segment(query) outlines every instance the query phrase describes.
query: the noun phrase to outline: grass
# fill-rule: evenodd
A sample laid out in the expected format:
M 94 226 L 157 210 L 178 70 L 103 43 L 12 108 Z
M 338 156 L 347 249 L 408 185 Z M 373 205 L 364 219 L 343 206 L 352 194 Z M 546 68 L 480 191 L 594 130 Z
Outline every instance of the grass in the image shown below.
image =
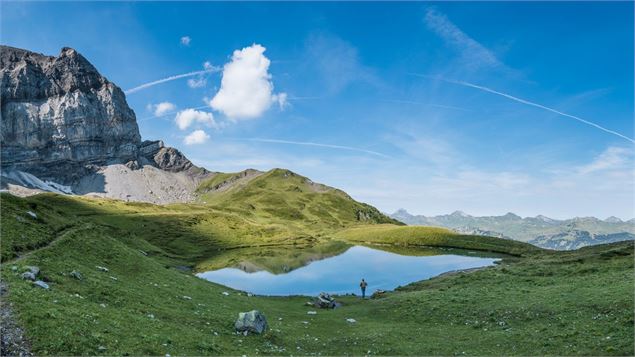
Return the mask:
M 353 227 L 337 232 L 334 237 L 348 241 L 375 244 L 384 244 L 406 246 L 420 246 L 471 249 L 518 256 L 526 255 L 539 252 L 541 249 L 529 244 L 515 241 L 483 236 L 462 235 L 443 228 L 415 226 L 374 225 L 370 226 Z
M 318 231 L 329 230 L 346 227 L 352 224 L 365 223 L 383 223 L 402 224 L 397 221 L 384 215 L 372 206 L 355 201 L 343 191 L 319 184 L 314 183 L 307 178 L 287 170 L 281 169 L 274 169 L 270 171 L 243 181 L 219 191 L 209 189 L 241 175 L 239 174 L 226 174 L 220 178 L 214 177 L 207 181 L 202 183 L 199 189 L 203 193 L 199 199 L 209 206 L 227 212 L 234 212 L 260 223 L 277 223 L 285 225 L 295 225 L 300 224 L 303 230 Z M 208 188 L 203 191 L 202 187 Z
M 593 247 L 571 252 L 557 252 L 535 249 L 501 239 L 453 235 L 437 229 L 421 230 L 385 225 L 360 226 L 359 220 L 345 222 L 347 227 L 320 231 L 313 226 L 294 221 L 283 224 L 282 215 L 266 223 L 265 214 L 253 216 L 219 208 L 241 204 L 220 201 L 213 204 L 158 206 L 109 200 L 77 198 L 46 194 L 23 199 L 1 194 L 2 277 L 10 286 L 8 300 L 13 304 L 36 355 L 321 355 L 633 355 L 633 299 L 634 293 L 633 241 Z M 306 297 L 265 297 L 248 295 L 200 279 L 172 267 L 179 265 L 195 265 L 216 254 L 229 261 L 238 259 L 230 248 L 254 245 L 263 252 L 277 245 L 326 243 L 311 254 L 328 254 L 339 250 L 336 242 L 329 246 L 330 239 L 400 245 L 394 249 L 423 245 L 504 251 L 521 257 L 503 259 L 499 265 L 466 274 L 454 274 L 411 284 L 374 301 L 342 296 L 343 308 L 318 311 L 317 315 L 307 315 Z M 242 336 L 233 334 L 233 323 L 239 311 L 263 310 L 272 329 L 263 336 Z M 43 291 L 18 277 L 26 265 L 38 265 L 52 289 Z M 82 273 L 83 281 L 69 276 L 73 269 Z M 35 212 L 39 218 L 27 220 L 26 209 Z M 29 244 L 22 244 L 24 232 L 29 232 Z M 261 201 L 264 196 L 256 193 L 251 202 Z M 353 324 L 346 322 L 346 317 L 358 320 Z M 96 266 L 108 267 L 108 272 L 100 271 Z M 286 198 L 292 207 L 297 200 Z

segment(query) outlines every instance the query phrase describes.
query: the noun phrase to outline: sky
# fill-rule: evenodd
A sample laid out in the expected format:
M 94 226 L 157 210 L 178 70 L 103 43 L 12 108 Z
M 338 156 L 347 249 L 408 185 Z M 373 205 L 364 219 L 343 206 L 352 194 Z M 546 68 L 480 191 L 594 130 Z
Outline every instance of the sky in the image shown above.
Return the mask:
M 355 198 L 389 213 L 403 207 L 413 214 L 437 215 L 459 210 L 475 215 L 497 215 L 513 212 L 522 216 L 546 215 L 555 218 L 582 216 L 634 218 L 635 187 L 633 2 L 521 2 L 460 3 L 456 2 L 347 3 L 101 2 L 1 2 L 0 43 L 56 56 L 65 45 L 77 49 L 105 76 L 124 90 L 129 104 L 135 112 L 143 139 L 160 139 L 184 152 L 194 163 L 213 171 L 234 172 L 250 168 L 266 170 L 280 166 L 345 191 Z

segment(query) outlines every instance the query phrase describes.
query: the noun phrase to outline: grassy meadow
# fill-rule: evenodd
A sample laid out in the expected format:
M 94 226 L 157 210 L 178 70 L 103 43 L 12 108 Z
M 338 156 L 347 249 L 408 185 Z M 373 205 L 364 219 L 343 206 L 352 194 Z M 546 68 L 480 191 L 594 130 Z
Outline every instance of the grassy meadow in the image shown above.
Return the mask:
M 303 177 L 286 177 L 282 170 L 263 182 L 254 177 L 243 189 L 210 194 L 205 203 L 167 206 L 45 194 L 24 198 L 1 194 L 2 278 L 11 287 L 6 298 L 12 304 L 36 355 L 296 355 L 633 355 L 633 332 L 634 289 L 633 242 L 596 246 L 569 252 L 547 251 L 516 242 L 494 238 L 458 235 L 441 229 L 403 227 L 389 222 L 366 207 L 335 192 L 307 187 Z M 213 256 L 229 263 L 237 260 L 233 248 L 252 247 L 254 255 L 275 248 L 305 247 L 305 255 L 297 258 L 298 264 L 314 255 L 337 254 L 344 242 L 351 244 L 381 244 L 404 253 L 414 246 L 462 248 L 507 254 L 498 265 L 468 273 L 449 274 L 405 286 L 378 299 L 364 300 L 351 296 L 338 297 L 344 306 L 334 310 L 318 310 L 315 316 L 306 313 L 316 308 L 305 306 L 308 297 L 276 297 L 252 296 L 197 278 L 184 267 L 204 266 L 206 260 Z M 237 336 L 232 329 L 238 312 L 258 309 L 266 315 L 271 329 L 264 335 Z M 18 276 L 29 265 L 37 265 L 50 290 L 39 289 Z M 296 194 L 282 195 L 282 201 L 273 196 L 276 191 L 295 192 L 294 186 L 316 196 L 308 199 Z M 70 275 L 71 271 L 81 272 L 82 280 Z M 329 210 L 328 217 L 318 209 Z M 326 248 L 311 248 L 317 243 Z

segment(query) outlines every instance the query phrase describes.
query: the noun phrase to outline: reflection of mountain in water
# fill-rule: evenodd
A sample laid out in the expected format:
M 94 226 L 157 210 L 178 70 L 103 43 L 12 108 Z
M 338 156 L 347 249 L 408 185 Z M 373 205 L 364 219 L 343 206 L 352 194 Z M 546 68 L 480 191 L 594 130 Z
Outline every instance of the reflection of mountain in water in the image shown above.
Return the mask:
M 287 246 L 265 247 L 246 248 L 225 250 L 203 262 L 196 267 L 196 271 L 206 271 L 219 269 L 227 267 L 232 267 L 240 269 L 246 272 L 266 271 L 275 274 L 283 274 L 307 265 L 312 262 L 341 254 L 351 247 L 349 244 L 338 241 L 330 241 L 325 243 L 309 246 Z
M 352 245 L 339 241 L 329 241 L 324 243 L 308 246 L 286 246 L 243 248 L 222 251 L 197 266 L 195 271 L 202 272 L 227 268 L 236 268 L 248 273 L 264 271 L 274 274 L 284 274 L 305 266 L 313 262 L 340 255 L 346 252 Z M 450 254 L 477 257 L 486 257 L 490 258 L 498 255 L 489 253 L 447 248 L 404 247 L 389 245 L 370 245 L 374 249 L 406 256 L 433 256 Z

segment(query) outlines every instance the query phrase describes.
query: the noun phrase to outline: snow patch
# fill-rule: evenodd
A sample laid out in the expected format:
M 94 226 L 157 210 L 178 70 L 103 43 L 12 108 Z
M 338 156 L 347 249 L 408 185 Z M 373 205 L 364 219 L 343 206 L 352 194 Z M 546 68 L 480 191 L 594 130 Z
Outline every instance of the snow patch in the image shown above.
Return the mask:
M 62 194 L 74 194 L 70 186 L 66 186 L 55 182 L 49 181 L 44 181 L 31 174 L 21 171 L 16 170 L 12 170 L 7 172 L 3 171 L 1 175 L 9 179 L 13 180 L 22 185 L 27 187 L 40 189 L 46 191 Z

